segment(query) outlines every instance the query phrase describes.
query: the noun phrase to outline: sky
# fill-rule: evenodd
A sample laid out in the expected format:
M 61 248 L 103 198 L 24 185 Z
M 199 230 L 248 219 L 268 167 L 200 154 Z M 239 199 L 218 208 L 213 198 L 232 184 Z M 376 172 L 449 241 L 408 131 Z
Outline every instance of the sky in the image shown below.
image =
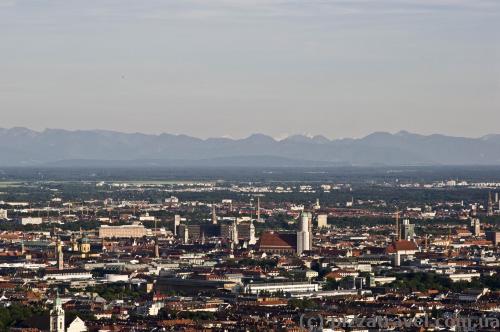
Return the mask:
M 199 137 L 245 137 L 253 133 L 263 133 L 279 138 L 292 134 L 323 135 L 330 138 L 361 137 L 375 131 L 395 132 L 403 130 L 425 134 L 437 133 L 474 137 L 500 132 L 500 0 L 185 0 L 0 0 L 0 127 L 23 126 L 38 130 L 46 128 L 80 129 L 105 129 L 129 132 L 186 134 Z

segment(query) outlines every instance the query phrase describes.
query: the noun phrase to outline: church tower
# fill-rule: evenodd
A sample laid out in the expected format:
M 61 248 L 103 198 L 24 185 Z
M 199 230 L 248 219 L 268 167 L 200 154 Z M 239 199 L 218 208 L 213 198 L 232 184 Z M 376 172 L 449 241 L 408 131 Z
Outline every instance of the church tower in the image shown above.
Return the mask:
M 253 223 L 253 220 L 250 220 L 250 223 L 249 228 L 250 226 L 249 233 L 249 239 L 248 244 L 251 245 L 255 245 L 257 241 L 255 235 L 255 227 Z
M 52 309 L 50 312 L 50 332 L 64 332 L 65 330 L 65 313 L 62 307 L 62 304 L 58 293 Z
M 312 214 L 309 212 L 302 212 L 300 219 L 299 229 L 297 232 L 297 254 L 300 255 L 305 251 L 309 251 L 312 250 Z

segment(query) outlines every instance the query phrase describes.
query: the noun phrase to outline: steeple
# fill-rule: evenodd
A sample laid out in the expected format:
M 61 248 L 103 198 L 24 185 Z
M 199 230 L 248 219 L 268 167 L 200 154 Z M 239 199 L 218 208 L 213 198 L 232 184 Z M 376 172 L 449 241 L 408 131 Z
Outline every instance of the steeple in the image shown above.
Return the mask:
M 57 293 L 52 310 L 50 312 L 50 332 L 64 332 L 65 330 L 65 312 L 63 308 L 62 307 L 62 303 L 60 297 L 59 299 L 59 294 L 57 291 Z
M 253 220 L 250 220 L 250 223 L 249 228 L 250 226 L 249 233 L 249 239 L 248 244 L 251 245 L 255 245 L 257 241 L 256 242 L 255 231 L 255 227 L 253 223 Z
M 299 221 L 299 227 L 297 233 L 297 244 L 296 251 L 299 256 L 305 251 L 310 251 L 312 248 L 312 213 L 303 211 L 301 214 Z

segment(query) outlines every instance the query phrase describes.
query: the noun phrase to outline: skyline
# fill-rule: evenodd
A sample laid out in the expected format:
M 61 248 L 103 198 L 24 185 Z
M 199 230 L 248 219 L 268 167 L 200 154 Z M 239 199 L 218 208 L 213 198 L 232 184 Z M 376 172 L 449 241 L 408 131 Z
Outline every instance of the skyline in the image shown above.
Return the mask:
M 55 129 L 42 132 L 37 132 L 24 128 L 17 128 L 6 130 L 0 128 L 0 166 L 41 165 L 93 165 L 117 161 L 122 166 L 127 159 L 131 165 L 143 164 L 145 160 L 155 165 L 172 166 L 200 164 L 217 166 L 240 165 L 268 166 L 273 165 L 321 165 L 325 166 L 340 165 L 500 165 L 500 134 L 483 136 L 479 138 L 469 138 L 440 135 L 425 136 L 402 131 L 393 134 L 381 132 L 371 134 L 362 138 L 350 138 L 329 140 L 323 136 L 308 137 L 302 136 L 293 136 L 278 140 L 262 134 L 256 134 L 240 139 L 232 139 L 217 137 L 202 139 L 190 136 L 169 134 L 151 135 L 137 133 L 131 134 L 109 131 L 68 131 Z
M 150 136 L 170 135 L 177 136 L 185 136 L 201 140 L 207 140 L 220 138 L 234 140 L 243 140 L 255 136 L 265 136 L 273 139 L 278 142 L 297 136 L 305 137 L 311 139 L 316 137 L 319 138 L 325 138 L 331 141 L 350 139 L 362 139 L 375 134 L 388 134 L 393 136 L 409 134 L 423 137 L 438 136 L 443 136 L 453 138 L 480 139 L 492 136 L 500 135 L 500 132 L 492 132 L 476 135 L 478 136 L 454 135 L 448 135 L 438 132 L 434 132 L 427 134 L 400 129 L 400 130 L 389 132 L 391 131 L 375 130 L 360 136 L 353 136 L 337 137 L 326 135 L 306 132 L 285 134 L 277 136 L 263 132 L 250 132 L 246 135 L 238 136 L 220 135 L 222 136 L 208 136 L 206 137 L 194 135 L 190 135 L 180 132 L 172 132 L 162 131 L 156 132 L 126 131 L 117 130 L 102 128 L 85 128 L 79 129 L 57 128 L 50 128 L 48 127 L 39 129 L 23 126 L 4 127 L 0 126 L 0 131 L 4 130 L 8 131 L 17 129 L 22 130 L 27 130 L 41 134 L 48 131 L 60 131 L 72 133 L 81 132 L 105 132 L 130 135 L 135 134 Z
M 3 42 L 0 46 L 0 103 L 3 127 L 25 126 L 39 130 L 45 128 L 88 129 L 100 128 L 126 132 L 161 133 L 180 133 L 203 138 L 226 136 L 240 138 L 255 133 L 265 133 L 277 138 L 302 133 L 323 135 L 330 138 L 362 137 L 376 131 L 396 132 L 403 129 L 424 134 L 439 133 L 447 135 L 474 137 L 497 132 L 496 125 L 500 119 L 500 2 L 487 0 L 472 0 L 339 1 L 283 2 L 275 0 L 243 1 L 142 1 L 22 1 L 10 0 L 0 3 L 0 32 Z

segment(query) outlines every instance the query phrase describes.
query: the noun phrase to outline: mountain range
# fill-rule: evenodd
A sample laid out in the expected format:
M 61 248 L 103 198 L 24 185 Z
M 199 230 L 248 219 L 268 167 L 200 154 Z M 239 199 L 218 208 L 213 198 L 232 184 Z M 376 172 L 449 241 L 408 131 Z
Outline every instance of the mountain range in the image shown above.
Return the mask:
M 243 139 L 217 138 L 201 139 L 185 135 L 126 133 L 102 130 L 83 130 L 71 131 L 59 129 L 47 129 L 43 131 L 36 131 L 20 127 L 6 129 L 0 128 L 0 166 L 43 166 L 66 167 L 125 166 L 129 167 L 148 166 L 212 167 L 231 166 L 270 167 L 344 166 L 353 165 L 358 166 L 445 165 L 500 165 L 500 135 L 488 135 L 478 138 L 453 137 L 438 134 L 430 135 L 421 135 L 403 131 L 393 134 L 385 132 L 376 132 L 359 139 L 348 138 L 331 140 L 323 136 L 314 136 L 294 135 L 280 140 L 261 134 L 255 134 Z

